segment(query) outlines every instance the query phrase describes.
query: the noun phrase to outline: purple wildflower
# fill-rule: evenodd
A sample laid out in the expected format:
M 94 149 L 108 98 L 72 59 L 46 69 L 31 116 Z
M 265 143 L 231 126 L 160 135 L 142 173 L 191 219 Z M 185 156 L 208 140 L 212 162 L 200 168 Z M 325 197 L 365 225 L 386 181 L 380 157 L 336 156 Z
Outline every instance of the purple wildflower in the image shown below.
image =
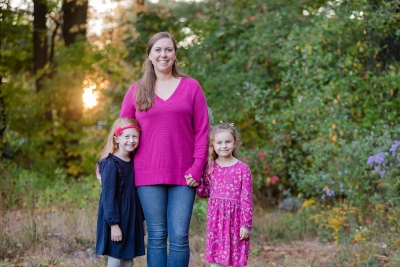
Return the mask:
M 340 183 L 340 191 L 343 192 L 343 183 Z
M 376 155 L 375 156 L 375 161 L 378 165 L 382 165 L 384 162 L 385 153 L 383 152 L 381 152 Z
M 367 164 L 371 166 L 371 168 L 374 162 L 374 156 L 370 156 L 367 161 Z
M 335 181 L 331 181 L 330 184 L 335 184 Z
M 373 156 L 370 156 L 367 161 L 367 164 L 371 166 L 375 163 L 378 165 L 384 165 L 384 161 L 385 153 L 383 152 L 379 152 L 379 153 Z
M 390 149 L 391 153 L 392 151 L 392 156 L 395 156 L 396 150 L 399 145 L 400 145 L 400 141 L 397 140 L 396 139 Z
M 380 172 L 380 178 L 383 179 L 385 174 L 385 172 L 386 171 L 382 170 Z
M 321 177 L 325 180 L 328 176 L 328 174 L 325 174 Z
M 326 188 L 322 189 L 326 192 L 326 195 L 332 197 L 330 196 L 335 196 L 335 192 L 332 190 Z
M 324 193 L 321 197 L 321 199 L 324 199 L 325 198 L 325 194 Z
M 328 189 L 326 193 L 327 193 L 328 196 L 335 196 L 335 192 L 332 190 Z

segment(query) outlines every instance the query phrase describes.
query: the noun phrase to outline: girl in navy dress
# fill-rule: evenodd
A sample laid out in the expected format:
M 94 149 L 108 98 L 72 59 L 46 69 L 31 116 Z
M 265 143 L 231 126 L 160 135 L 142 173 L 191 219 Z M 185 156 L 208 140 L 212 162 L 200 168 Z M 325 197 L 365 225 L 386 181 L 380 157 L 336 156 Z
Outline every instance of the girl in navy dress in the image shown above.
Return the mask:
M 139 124 L 135 120 L 128 118 L 119 118 L 114 123 L 108 136 L 107 141 L 99 161 L 97 169 L 101 177 L 102 189 L 99 203 L 97 227 L 96 250 L 96 255 L 108 255 L 108 267 L 129 267 L 133 266 L 133 258 L 144 255 L 145 254 L 144 243 L 144 218 L 140 202 L 136 190 L 134 173 L 133 154 L 139 143 L 140 129 Z

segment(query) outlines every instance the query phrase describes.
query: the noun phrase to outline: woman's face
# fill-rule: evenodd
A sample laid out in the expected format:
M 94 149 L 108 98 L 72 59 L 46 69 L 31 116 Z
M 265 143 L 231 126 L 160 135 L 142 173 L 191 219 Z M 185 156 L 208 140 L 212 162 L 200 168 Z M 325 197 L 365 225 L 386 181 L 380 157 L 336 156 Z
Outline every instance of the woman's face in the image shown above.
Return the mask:
M 172 67 L 176 58 L 176 53 L 172 40 L 168 38 L 164 38 L 159 40 L 155 43 L 151 49 L 149 56 L 149 58 L 151 61 L 154 67 L 156 73 L 161 73 L 168 74 L 172 72 Z

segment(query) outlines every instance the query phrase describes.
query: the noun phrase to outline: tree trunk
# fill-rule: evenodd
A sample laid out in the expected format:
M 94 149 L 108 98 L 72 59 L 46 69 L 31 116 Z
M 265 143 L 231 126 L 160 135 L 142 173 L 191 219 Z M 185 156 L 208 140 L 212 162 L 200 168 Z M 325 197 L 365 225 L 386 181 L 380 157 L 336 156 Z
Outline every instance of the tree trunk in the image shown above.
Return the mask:
M 86 35 L 87 16 L 88 8 L 88 0 L 64 0 L 62 8 L 63 12 L 63 23 L 62 28 L 64 41 L 66 46 L 68 46 L 76 42 L 77 35 L 81 35 L 84 39 Z
M 67 170 L 67 174 L 77 177 L 80 173 L 74 166 L 78 166 L 81 159 L 81 155 L 79 152 L 79 139 L 81 135 L 82 129 L 81 125 L 79 123 L 82 117 L 82 90 L 72 90 L 65 97 L 64 109 L 59 111 L 60 116 L 64 122 L 64 126 L 69 133 L 69 138 L 65 139 L 61 142 L 62 150 L 64 153 L 63 161 L 66 162 L 64 166 Z M 79 41 L 84 41 L 86 36 L 86 31 L 88 7 L 88 0 L 63 0 L 62 10 L 63 14 L 62 32 L 64 41 L 67 47 Z
M 46 16 L 48 12 L 47 5 L 47 0 L 34 0 L 34 20 L 33 24 L 34 28 L 33 34 L 34 50 L 34 69 L 35 75 L 39 75 L 36 78 L 36 89 L 38 93 L 41 90 L 43 86 L 42 82 L 45 77 L 44 73 L 40 73 L 41 70 L 43 70 L 48 61 L 47 52 L 48 48 L 47 35 Z

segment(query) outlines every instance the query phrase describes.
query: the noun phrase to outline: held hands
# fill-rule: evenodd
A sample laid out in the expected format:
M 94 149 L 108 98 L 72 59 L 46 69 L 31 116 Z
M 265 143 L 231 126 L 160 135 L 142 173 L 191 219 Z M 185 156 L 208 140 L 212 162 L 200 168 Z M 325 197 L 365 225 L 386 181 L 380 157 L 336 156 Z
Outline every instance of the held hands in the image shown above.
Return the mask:
M 195 187 L 199 185 L 199 183 L 194 180 L 191 174 L 186 174 L 188 175 L 185 175 L 186 182 L 188 186 L 193 187 Z
M 111 228 L 111 240 L 117 242 L 121 241 L 122 239 L 122 233 L 120 228 L 118 224 L 114 225 L 112 225 Z
M 250 231 L 246 228 L 245 227 L 241 227 L 240 230 L 240 240 L 245 240 L 249 238 L 249 235 Z

